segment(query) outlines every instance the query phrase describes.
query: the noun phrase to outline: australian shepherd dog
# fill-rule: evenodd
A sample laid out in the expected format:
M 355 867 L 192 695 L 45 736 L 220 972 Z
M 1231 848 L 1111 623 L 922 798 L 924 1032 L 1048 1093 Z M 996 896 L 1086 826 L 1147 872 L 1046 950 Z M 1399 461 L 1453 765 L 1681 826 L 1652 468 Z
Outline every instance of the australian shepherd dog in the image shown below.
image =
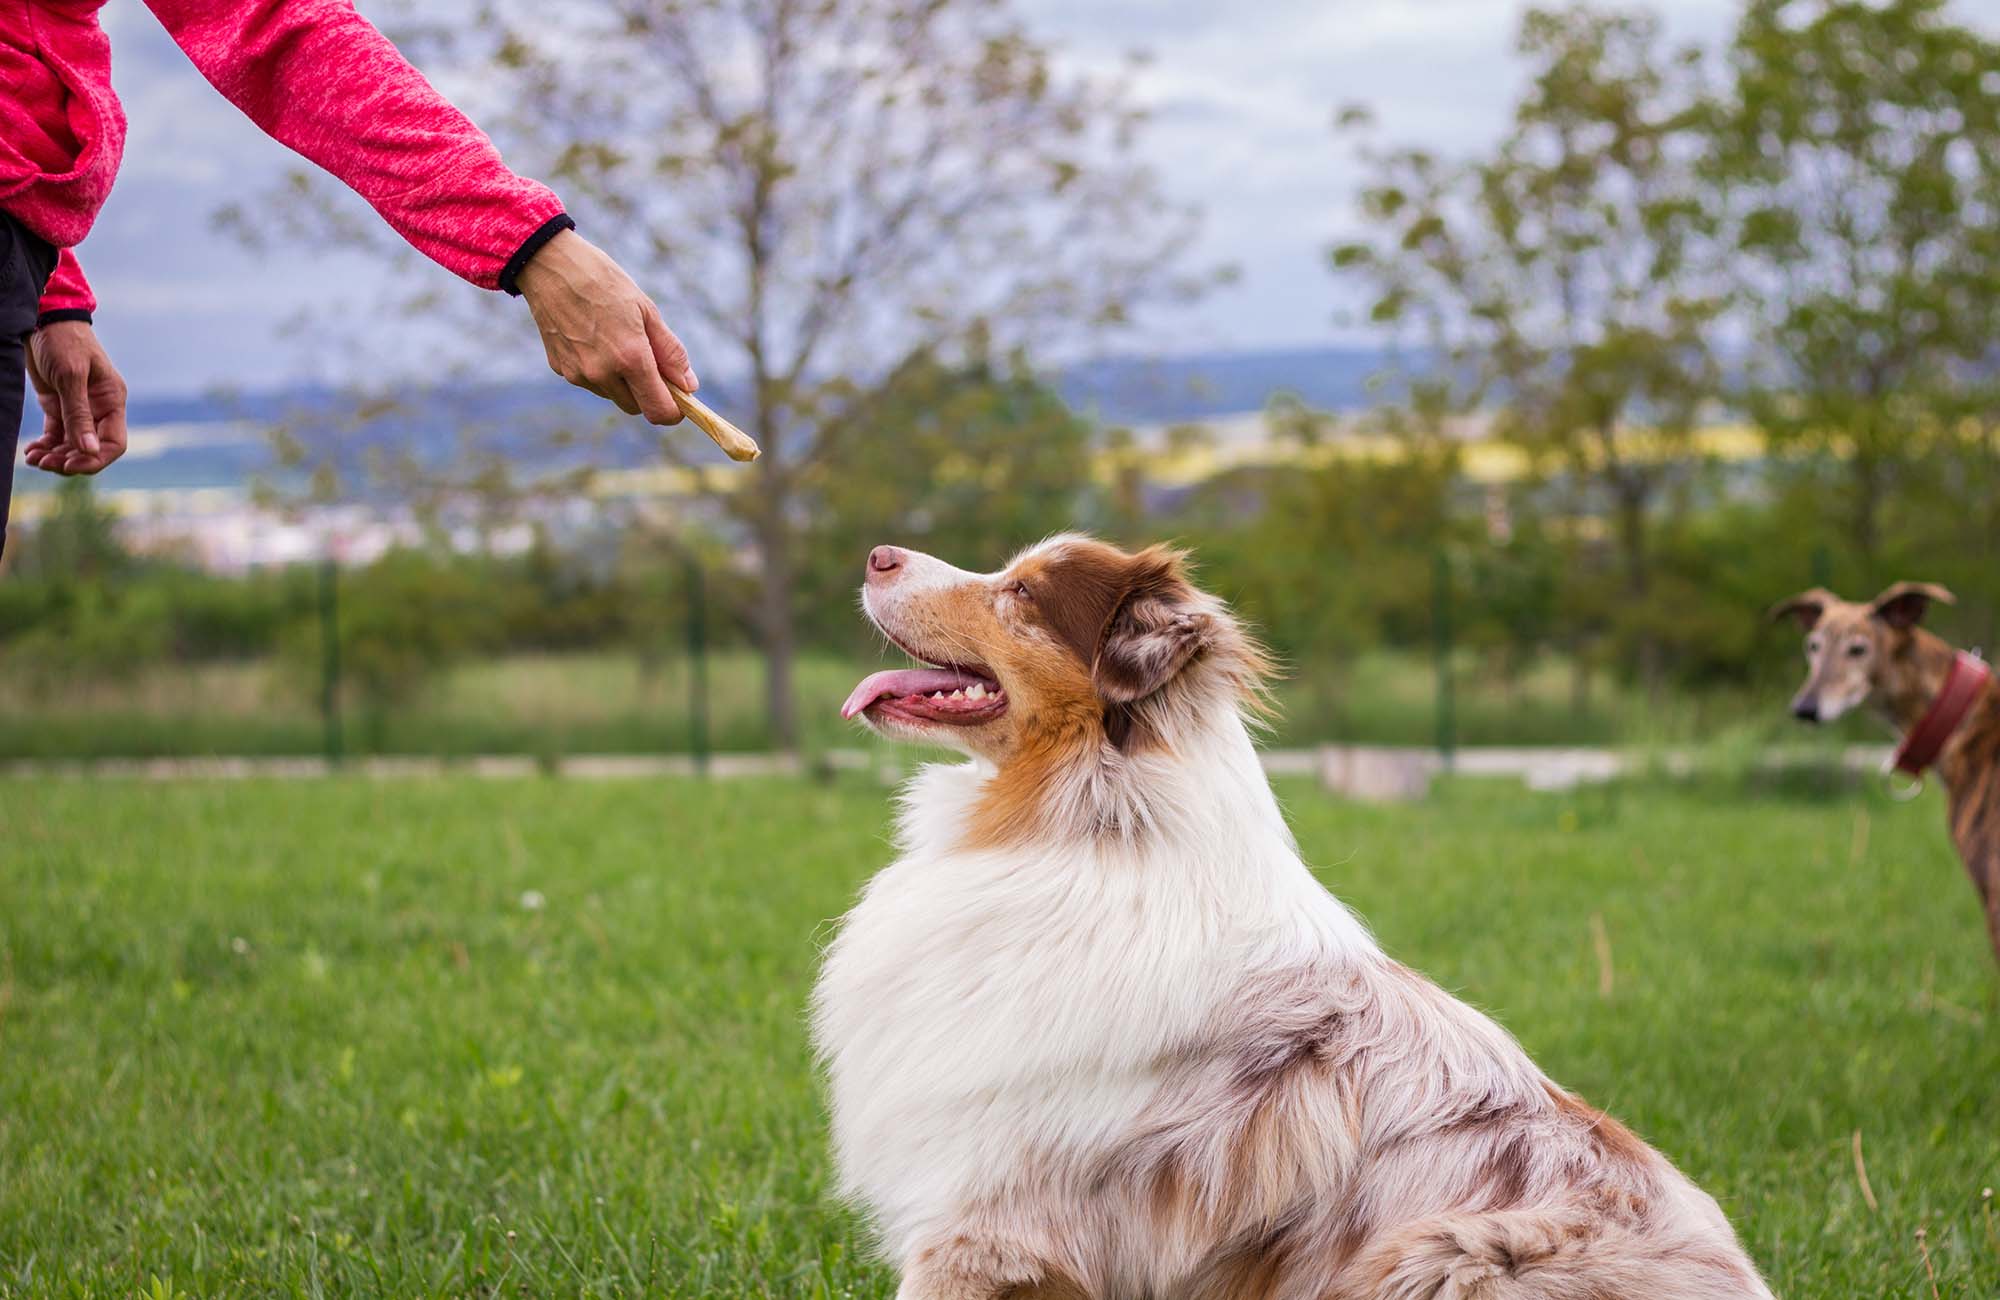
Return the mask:
M 925 768 L 904 793 L 895 861 L 872 878 L 828 949 L 815 993 L 812 1028 L 830 1087 L 832 1137 L 842 1188 L 868 1211 L 909 1300 L 1024 1300 L 1028 1297 L 1579 1300 L 1770 1296 L 1715 1201 L 1630 1131 L 1549 1080 L 1500 1026 L 1384 954 L 1361 923 L 1304 866 L 1252 746 L 1267 658 L 1221 602 L 1191 585 L 1178 552 L 1156 547 L 1136 553 L 1068 535 L 1034 546 L 996 573 L 970 573 L 918 552 L 879 546 L 868 559 L 862 605 L 885 637 L 927 667 L 875 673 L 857 687 L 843 710 L 885 736 L 960 749 L 969 761 Z

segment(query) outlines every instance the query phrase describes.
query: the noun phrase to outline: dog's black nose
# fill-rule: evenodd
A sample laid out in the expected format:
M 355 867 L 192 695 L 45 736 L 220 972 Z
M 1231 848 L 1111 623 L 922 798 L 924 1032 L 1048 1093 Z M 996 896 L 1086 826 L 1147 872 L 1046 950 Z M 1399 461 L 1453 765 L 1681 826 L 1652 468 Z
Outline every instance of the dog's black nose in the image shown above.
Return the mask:
M 904 552 L 896 547 L 884 545 L 873 548 L 868 559 L 868 571 L 870 576 L 885 575 L 901 567 L 904 560 Z
M 1818 723 L 1819 719 L 1819 708 L 1816 699 L 1802 699 L 1794 701 L 1792 709 L 1793 716 L 1802 721 Z

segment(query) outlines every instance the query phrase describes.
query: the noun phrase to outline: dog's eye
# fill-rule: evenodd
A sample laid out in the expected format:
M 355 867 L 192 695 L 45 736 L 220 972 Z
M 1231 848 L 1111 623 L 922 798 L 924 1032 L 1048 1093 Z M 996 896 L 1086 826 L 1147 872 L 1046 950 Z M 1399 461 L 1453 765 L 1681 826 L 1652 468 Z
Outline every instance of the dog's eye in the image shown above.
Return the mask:
M 1025 582 L 1018 581 L 1012 585 L 1011 591 L 1016 598 L 1024 600 L 1033 600 L 1033 593 Z
M 1854 642 L 1848 646 L 1847 653 L 1850 658 L 1858 658 L 1864 656 L 1868 650 L 1868 644 L 1864 642 Z
M 1808 640 L 1807 645 L 1807 650 L 1809 654 L 1817 655 L 1820 651 L 1822 647 L 1822 643 L 1820 639 L 1816 637 Z

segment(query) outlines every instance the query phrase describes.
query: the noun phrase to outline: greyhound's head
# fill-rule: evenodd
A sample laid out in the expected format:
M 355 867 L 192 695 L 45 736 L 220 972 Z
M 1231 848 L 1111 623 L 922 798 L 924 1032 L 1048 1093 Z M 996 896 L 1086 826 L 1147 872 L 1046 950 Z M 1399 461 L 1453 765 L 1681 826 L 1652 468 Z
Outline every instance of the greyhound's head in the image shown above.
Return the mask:
M 1907 692 L 1915 683 L 1907 680 L 1915 671 L 1914 638 L 1931 601 L 1954 603 L 1953 593 L 1935 583 L 1897 582 L 1869 603 L 1849 602 L 1822 588 L 1812 588 L 1780 602 L 1769 611 L 1774 621 L 1791 616 L 1806 633 L 1807 678 L 1791 702 L 1794 717 L 1810 723 L 1830 722 L 1866 702 L 1886 707 L 1891 699 Z

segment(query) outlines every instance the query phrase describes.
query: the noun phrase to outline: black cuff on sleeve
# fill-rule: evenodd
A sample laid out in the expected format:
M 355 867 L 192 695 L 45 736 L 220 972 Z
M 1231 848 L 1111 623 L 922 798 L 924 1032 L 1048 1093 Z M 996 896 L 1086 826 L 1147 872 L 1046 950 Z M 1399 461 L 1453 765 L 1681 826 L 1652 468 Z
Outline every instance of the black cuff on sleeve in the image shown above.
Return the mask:
M 79 308 L 66 308 L 43 312 L 37 317 L 36 328 L 64 321 L 77 321 L 88 324 L 92 323 L 93 318 L 91 310 Z
M 515 282 L 519 273 L 537 252 L 560 232 L 576 228 L 574 220 L 567 213 L 559 213 L 538 227 L 521 245 L 510 258 L 500 273 L 497 282 L 500 289 L 511 295 L 520 296 Z

